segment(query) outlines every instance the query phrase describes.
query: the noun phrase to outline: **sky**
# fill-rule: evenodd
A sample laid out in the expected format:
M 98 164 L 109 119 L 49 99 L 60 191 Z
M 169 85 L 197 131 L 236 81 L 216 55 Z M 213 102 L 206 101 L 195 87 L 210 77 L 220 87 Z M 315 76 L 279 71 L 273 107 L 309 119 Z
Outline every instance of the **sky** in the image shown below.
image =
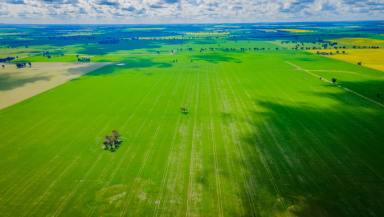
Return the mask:
M 259 22 L 336 21 L 359 20 L 384 20 L 384 0 L 0 0 L 0 23 L 22 23 L 53 24 L 57 23 L 70 24 L 90 23 L 103 24 L 145 24 L 168 23 L 214 23 Z

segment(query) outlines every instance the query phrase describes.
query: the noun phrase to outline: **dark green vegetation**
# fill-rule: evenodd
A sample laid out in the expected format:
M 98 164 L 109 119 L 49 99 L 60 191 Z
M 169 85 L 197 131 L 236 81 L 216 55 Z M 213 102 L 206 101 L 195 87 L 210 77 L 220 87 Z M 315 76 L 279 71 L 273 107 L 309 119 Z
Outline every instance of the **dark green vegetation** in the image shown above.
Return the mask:
M 306 53 L 286 50 L 251 52 L 199 51 L 200 47 L 275 47 L 268 42 L 230 41 L 216 44 L 186 43 L 182 45 L 162 45 L 160 55 L 148 50 L 135 50 L 130 53 L 111 53 L 91 57 L 92 61 L 118 62 L 100 69 L 18 104 L 0 111 L 0 173 L 0 212 L 2 216 L 264 216 L 384 216 L 383 126 L 384 122 L 384 108 L 366 99 L 346 91 L 342 87 L 347 87 L 375 101 L 378 92 L 384 92 L 384 73 Z M 113 153 L 101 150 L 104 137 L 115 128 L 125 138 L 122 146 Z M 325 82 L 305 72 L 314 73 L 329 80 L 335 77 L 340 87 Z M 181 106 L 188 109 L 187 115 L 180 112 Z M 172 55 L 169 51 L 178 48 L 184 48 Z M 192 46 L 194 51 L 185 51 Z

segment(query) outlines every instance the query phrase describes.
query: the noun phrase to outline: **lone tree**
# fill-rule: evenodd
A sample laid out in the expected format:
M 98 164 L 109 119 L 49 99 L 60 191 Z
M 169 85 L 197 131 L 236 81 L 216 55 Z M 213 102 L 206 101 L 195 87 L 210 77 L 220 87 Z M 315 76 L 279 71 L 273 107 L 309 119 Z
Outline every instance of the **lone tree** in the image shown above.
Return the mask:
M 332 78 L 332 82 L 334 85 L 337 81 L 337 79 L 336 78 Z
M 117 130 L 113 130 L 111 136 L 114 143 L 119 144 L 121 143 L 120 135 L 118 131 Z
M 113 130 L 111 134 L 105 136 L 102 148 L 105 150 L 109 150 L 113 152 L 119 148 L 122 141 L 118 132 L 119 131 Z
M 4 63 L 2 66 L 3 70 L 5 67 Z
M 376 94 L 377 98 L 382 99 L 382 94 L 380 93 L 378 93 Z
M 356 63 L 360 66 L 362 66 L 362 62 L 360 62 Z
M 184 114 L 188 114 L 189 113 L 188 108 L 184 107 L 180 107 L 180 112 Z
M 107 150 L 108 149 L 109 149 L 112 144 L 112 140 L 110 136 L 108 135 L 106 136 L 105 136 L 103 144 L 103 149 Z

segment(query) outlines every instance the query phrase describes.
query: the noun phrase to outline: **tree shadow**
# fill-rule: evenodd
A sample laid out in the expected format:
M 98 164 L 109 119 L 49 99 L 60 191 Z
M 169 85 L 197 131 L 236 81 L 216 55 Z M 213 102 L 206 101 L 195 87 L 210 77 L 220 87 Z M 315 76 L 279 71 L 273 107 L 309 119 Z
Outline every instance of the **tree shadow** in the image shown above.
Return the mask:
M 96 76 L 112 74 L 123 71 L 126 69 L 138 69 L 154 67 L 161 68 L 165 68 L 172 67 L 172 63 L 160 62 L 156 62 L 150 59 L 138 58 L 134 59 L 126 60 L 124 62 L 113 64 L 115 65 L 109 65 L 93 71 L 85 75 L 92 76 Z
M 70 76 L 71 75 L 82 75 L 85 73 L 83 72 L 90 71 L 94 71 L 91 69 L 94 69 L 95 65 L 87 63 L 77 63 L 79 64 L 83 64 L 82 66 L 73 68 L 69 68 L 65 74 L 66 75 Z M 102 68 L 105 66 L 102 66 L 97 69 Z
M 340 85 L 341 85 L 359 93 L 374 100 L 382 102 L 384 101 L 384 80 L 370 80 L 358 82 L 349 81 L 345 81 L 341 80 L 343 81 L 339 81 Z M 378 95 L 379 93 L 380 97 L 379 99 Z
M 350 81 L 346 81 L 338 81 L 337 84 L 332 84 L 328 83 L 324 84 L 330 88 L 347 88 L 352 91 L 358 94 L 368 98 L 376 102 L 384 105 L 384 80 L 369 80 L 356 82 Z M 367 100 L 359 96 L 355 96 L 366 102 L 367 103 L 354 104 L 356 97 L 350 97 L 354 95 L 353 93 L 344 94 L 344 95 L 337 92 L 315 92 L 317 93 L 309 92 L 305 92 L 305 94 L 308 94 L 321 97 L 325 97 L 330 98 L 341 103 L 348 104 L 346 105 L 352 104 L 356 107 L 363 108 L 367 108 L 367 105 L 373 105 L 374 103 Z M 345 97 L 342 100 L 341 97 Z
M 340 100 L 338 105 L 331 108 L 321 108 L 305 104 L 293 105 L 281 104 L 270 101 L 260 101 L 256 102 L 259 109 L 253 112 L 249 124 L 252 129 L 251 133 L 244 136 L 242 140 L 250 151 L 246 153 L 246 161 L 255 166 L 250 167 L 248 177 L 252 190 L 257 193 L 249 196 L 249 189 L 244 189 L 243 202 L 247 209 L 247 216 L 380 216 L 384 216 L 384 168 L 383 147 L 384 136 L 382 129 L 384 122 L 384 109 L 373 106 L 368 109 L 362 109 L 344 101 L 350 93 L 345 93 L 330 97 Z
M 18 78 L 14 76 L 13 77 L 10 73 L 8 74 L 0 74 L 0 91 L 11 90 L 24 85 L 28 83 L 32 83 L 34 82 L 43 80 L 46 81 L 50 80 L 50 77 L 48 76 L 38 76 L 26 78 Z
M 79 54 L 80 53 L 88 55 L 103 55 L 111 53 L 118 51 L 128 50 L 147 49 L 156 49 L 160 48 L 164 45 L 169 45 L 180 44 L 180 42 L 176 41 L 164 41 L 158 42 L 160 41 L 144 40 L 124 40 L 116 43 L 110 44 L 97 44 L 83 45 L 83 48 L 79 50 Z
M 228 62 L 241 63 L 241 61 L 240 60 L 227 55 L 216 53 L 212 53 L 214 54 L 201 54 L 192 56 L 192 60 L 202 61 L 206 61 L 211 63 L 215 63 L 216 64 L 222 62 Z

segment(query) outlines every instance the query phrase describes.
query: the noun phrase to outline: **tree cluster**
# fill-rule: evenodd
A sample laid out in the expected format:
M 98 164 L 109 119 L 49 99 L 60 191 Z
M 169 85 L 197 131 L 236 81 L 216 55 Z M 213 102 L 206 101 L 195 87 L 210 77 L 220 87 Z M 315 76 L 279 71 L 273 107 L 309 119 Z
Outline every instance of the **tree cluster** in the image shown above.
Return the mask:
M 28 65 L 31 69 L 32 66 L 32 63 L 30 62 L 18 62 L 17 64 L 16 62 L 16 67 L 19 68 L 24 68 Z
M 346 54 L 346 51 L 341 51 L 337 50 L 336 52 L 331 52 L 333 51 L 328 52 L 322 51 L 317 51 L 316 54 L 321 55 L 325 55 L 325 56 L 329 55 L 340 54 Z
M 295 41 L 281 41 L 281 44 L 289 44 L 291 43 L 295 45 L 290 49 L 295 50 L 313 50 L 332 49 L 336 49 L 334 50 L 343 49 L 378 49 L 381 47 L 379 46 L 368 46 L 370 45 L 363 46 L 359 46 L 355 45 L 351 46 L 340 45 L 336 42 L 331 42 L 321 40 L 317 41 L 309 41 L 305 42 Z
M 88 57 L 79 57 L 77 58 L 78 62 L 85 63 L 89 62 L 92 60 Z

